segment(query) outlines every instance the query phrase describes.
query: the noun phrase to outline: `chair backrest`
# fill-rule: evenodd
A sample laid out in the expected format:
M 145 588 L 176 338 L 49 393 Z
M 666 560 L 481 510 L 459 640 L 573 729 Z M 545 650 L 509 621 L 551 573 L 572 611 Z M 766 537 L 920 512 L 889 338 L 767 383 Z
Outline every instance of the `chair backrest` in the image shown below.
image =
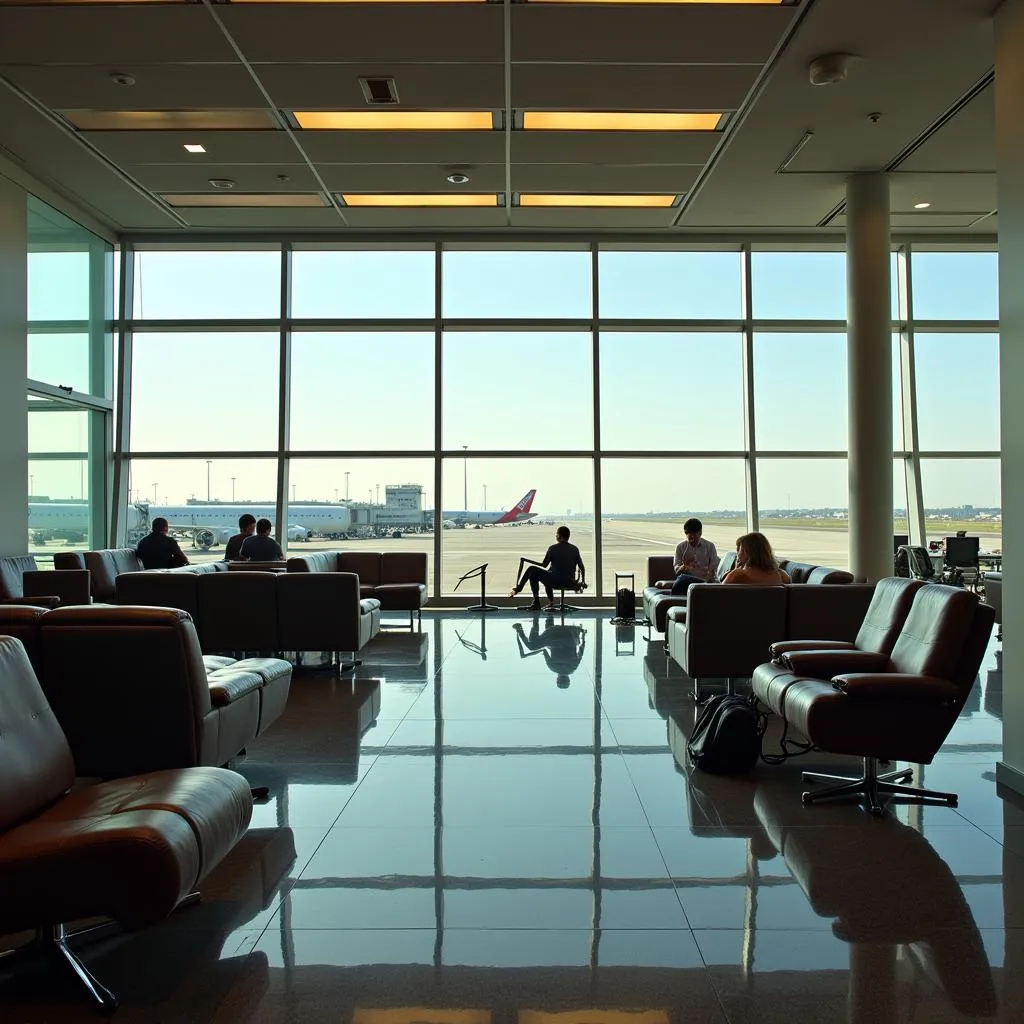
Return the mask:
M 113 602 L 116 598 L 116 578 L 120 573 L 142 571 L 144 567 L 134 548 L 119 548 L 84 552 L 86 567 L 91 571 L 91 586 L 93 600 L 100 602 Z
M 812 572 L 817 567 L 814 565 L 788 560 L 784 565 L 780 565 L 789 575 L 792 583 L 797 584 L 805 583 Z
M 67 740 L 52 710 L 46 700 L 22 644 L 12 637 L 0 637 L 0 734 L 4 738 L 0 745 L 0 833 L 33 817 L 55 801 L 71 786 L 76 771 Z
M 891 652 L 891 660 L 896 672 L 934 676 L 949 680 L 967 688 L 964 695 L 973 683 L 984 648 L 979 653 L 977 638 L 983 627 L 984 617 L 976 624 L 976 611 L 981 605 L 978 597 L 969 591 L 939 584 L 931 584 L 919 588 L 914 594 L 910 611 Z M 970 659 L 964 656 L 969 652 L 977 655 L 977 663 L 970 672 Z M 992 622 L 991 609 L 987 607 L 989 630 Z
M 675 578 L 676 574 L 674 570 L 674 555 L 655 555 L 647 557 L 647 587 L 653 587 L 656 582 Z
M 155 769 L 182 767 L 202 764 L 203 718 L 211 709 L 209 686 L 195 628 L 187 613 L 167 608 L 91 605 L 55 609 L 41 618 L 40 637 L 43 690 L 66 734 L 79 775 L 103 777 L 134 774 Z M 160 764 L 153 764 L 155 747 L 160 751 Z M 140 718 L 145 720 L 146 729 L 138 728 Z
M 35 558 L 29 555 L 22 556 L 6 556 L 0 557 L 0 597 L 9 598 L 19 598 L 24 597 L 23 576 L 24 572 L 37 570 Z
M 921 580 L 894 577 L 880 579 L 875 586 L 874 593 L 854 642 L 858 649 L 879 653 L 891 654 L 909 613 L 916 593 L 923 585 Z
M 803 582 L 814 585 L 827 584 L 853 584 L 854 576 L 849 571 L 825 566 L 816 566 L 809 572 Z
M 716 578 L 720 581 L 724 579 L 725 575 L 735 567 L 737 554 L 735 550 L 727 551 L 721 558 L 719 565 L 716 571 Z
M 900 546 L 895 557 L 895 575 L 911 577 L 920 580 L 928 580 L 935 577 L 935 568 L 931 556 L 926 548 L 922 546 L 905 544 Z
M 980 538 L 961 536 L 947 537 L 945 541 L 944 561 L 947 566 L 956 567 L 977 567 L 979 558 Z
M 41 619 L 47 613 L 44 607 L 13 604 L 0 604 L 0 636 L 13 637 L 21 642 L 34 670 L 39 671 L 39 634 Z

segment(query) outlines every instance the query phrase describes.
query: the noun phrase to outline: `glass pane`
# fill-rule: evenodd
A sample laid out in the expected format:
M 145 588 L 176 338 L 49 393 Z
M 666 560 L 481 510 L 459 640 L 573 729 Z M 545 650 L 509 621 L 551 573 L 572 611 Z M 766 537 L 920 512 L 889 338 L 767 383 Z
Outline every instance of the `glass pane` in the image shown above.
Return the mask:
M 961 530 L 966 530 L 969 536 L 980 536 L 982 551 L 1001 551 L 1002 539 L 1000 476 L 999 459 L 939 459 L 921 458 L 922 491 L 926 517 L 926 532 L 928 541 L 941 541 Z
M 845 319 L 847 294 L 846 275 L 846 254 L 841 252 L 768 252 L 754 251 L 752 255 L 752 312 L 755 319 Z
M 434 251 L 373 251 L 295 251 L 292 255 L 292 316 L 299 318 L 433 318 L 435 307 L 434 268 Z
M 738 450 L 744 448 L 742 337 L 738 334 L 631 333 L 603 332 L 600 337 L 601 408 L 601 445 L 604 450 L 628 449 L 685 448 L 691 450 Z M 685 390 L 685 397 L 658 389 L 661 397 L 654 401 L 670 416 L 669 409 L 685 410 L 685 429 L 652 431 L 651 412 L 652 367 L 664 368 Z
M 138 319 L 246 319 L 279 317 L 281 310 L 281 253 L 277 251 L 192 251 L 136 252 L 135 259 L 133 318 Z
M 590 449 L 593 445 L 592 335 L 584 332 L 476 333 L 446 332 L 443 341 L 443 388 L 444 400 L 443 447 L 479 449 Z M 501 381 L 501 401 L 496 403 L 488 382 Z
M 27 357 L 28 361 L 28 377 L 35 380 L 67 386 L 84 393 L 90 393 L 90 342 L 88 333 L 55 333 L 30 333 L 28 337 Z
M 994 252 L 913 252 L 912 257 L 912 276 L 914 315 L 916 319 L 966 320 L 998 319 L 998 255 Z
M 915 338 L 919 444 L 922 450 L 1000 450 L 1000 403 L 999 336 L 995 334 L 942 334 L 916 333 Z
M 603 594 L 614 593 L 614 572 L 634 572 L 638 595 L 647 583 L 647 557 L 656 554 L 671 554 L 683 536 L 682 525 L 691 515 L 700 518 L 704 527 L 702 535 L 714 543 L 720 555 L 734 548 L 736 537 L 746 531 L 745 459 L 603 459 L 601 466 L 602 494 Z
M 902 384 L 901 353 L 901 336 L 895 332 L 892 336 L 892 361 L 891 365 L 893 404 L 893 451 L 904 450 Z
M 741 301 L 742 258 L 739 252 L 668 252 L 600 251 L 598 259 L 599 281 L 599 315 L 603 318 L 644 319 L 738 319 L 742 316 Z
M 338 540 L 374 540 L 369 550 L 426 552 L 428 559 L 428 587 L 432 588 L 433 556 L 433 459 L 297 459 L 289 462 L 289 552 L 297 556 L 309 551 L 338 549 Z
M 153 517 L 162 516 L 168 520 L 172 535 L 177 537 L 186 556 L 193 562 L 223 560 L 226 539 L 238 532 L 238 517 L 247 512 L 276 521 L 276 461 L 269 459 L 236 459 L 230 460 L 194 458 L 190 459 L 131 459 L 128 467 L 129 502 L 126 510 L 127 542 L 132 544 L 149 531 Z
M 845 459 L 758 459 L 757 474 L 760 528 L 772 544 L 778 557 L 837 568 L 847 568 L 849 559 L 848 494 L 847 463 Z
M 280 341 L 279 333 L 154 334 L 138 332 L 133 339 L 131 445 L 135 451 L 276 450 L 278 445 L 278 376 Z
M 445 318 L 591 318 L 593 314 L 591 254 L 583 251 L 444 251 L 442 259 L 442 311 Z
M 86 550 L 92 535 L 92 495 L 90 475 L 90 458 L 102 456 L 92 450 L 92 436 L 102 424 L 102 414 L 43 399 L 30 398 L 28 416 L 28 549 L 30 553 L 51 556 L 54 550 Z M 95 495 L 96 499 L 102 501 L 102 495 Z
M 594 545 L 593 512 L 593 463 L 588 459 L 492 459 L 452 458 L 443 462 L 443 535 L 442 594 L 451 594 L 460 575 L 487 561 L 487 593 L 507 595 L 514 584 L 521 555 L 539 561 L 552 543 L 556 526 L 566 524 L 588 570 L 592 570 Z M 479 580 L 461 586 L 458 592 L 479 593 Z
M 434 334 L 364 333 L 294 333 L 292 337 L 292 390 L 290 443 L 292 450 L 413 449 L 434 447 Z
M 846 450 L 848 435 L 847 410 L 847 369 L 846 336 L 842 334 L 775 334 L 761 333 L 754 336 L 754 399 L 756 444 L 759 450 Z M 799 404 L 799 415 L 793 404 L 797 395 Z

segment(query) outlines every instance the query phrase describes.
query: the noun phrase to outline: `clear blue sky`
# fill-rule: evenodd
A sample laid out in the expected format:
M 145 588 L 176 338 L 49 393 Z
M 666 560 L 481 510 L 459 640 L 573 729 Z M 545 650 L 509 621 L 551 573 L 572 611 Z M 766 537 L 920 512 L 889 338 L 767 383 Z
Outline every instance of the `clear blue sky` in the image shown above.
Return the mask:
M 443 508 L 462 508 L 464 482 L 470 508 L 488 508 L 509 507 L 531 486 L 539 490 L 535 511 L 552 515 L 593 509 L 592 463 L 573 458 L 475 458 L 478 450 L 573 451 L 593 447 L 593 357 L 588 323 L 512 332 L 452 323 L 442 338 L 442 447 L 469 452 L 443 464 Z M 738 453 L 744 448 L 741 334 L 734 328 L 689 332 L 606 325 L 599 342 L 602 447 L 621 454 L 603 466 L 604 511 L 743 509 L 745 501 L 742 459 L 686 459 L 686 451 Z M 290 475 L 297 500 L 345 497 L 363 501 L 392 483 L 422 483 L 427 508 L 435 505 L 432 459 L 435 405 L 433 325 L 386 330 L 302 331 L 293 335 L 291 446 L 296 452 L 407 450 L 425 458 L 294 459 Z M 135 333 L 131 445 L 138 451 L 181 450 L 197 457 L 172 461 L 140 460 L 133 466 L 132 491 L 170 503 L 207 495 L 206 450 L 267 450 L 277 447 L 278 332 L 272 330 Z M 847 448 L 845 334 L 792 330 L 758 330 L 754 340 L 754 398 L 758 449 L 826 451 Z M 442 314 L 445 318 L 587 319 L 595 312 L 588 251 L 444 253 Z M 434 251 L 297 252 L 293 256 L 292 314 L 298 318 L 432 318 L 435 300 Z M 280 254 L 264 252 L 142 253 L 136 257 L 136 318 L 275 318 L 280 306 Z M 948 331 L 916 334 L 920 437 L 923 451 L 998 450 L 998 336 Z M 601 252 L 599 308 L 602 319 L 740 319 L 741 265 L 739 253 Z M 841 253 L 756 253 L 752 260 L 754 317 L 779 320 L 840 319 L 845 316 L 845 256 Z M 995 254 L 919 253 L 914 256 L 915 315 L 921 319 L 956 320 L 997 317 Z M 761 460 L 758 486 L 762 508 L 847 505 L 844 460 Z M 29 259 L 30 319 L 81 321 L 88 315 L 88 256 L 83 252 L 36 252 Z M 999 505 L 998 462 L 954 460 L 927 461 L 924 476 L 926 505 Z M 29 376 L 86 391 L 89 378 L 85 334 L 35 335 L 30 332 Z M 210 468 L 210 495 L 216 499 L 271 498 L 275 489 L 273 460 L 217 460 Z M 31 416 L 32 450 L 83 450 L 85 413 Z M 83 480 L 78 464 L 32 463 L 34 493 L 77 498 Z M 666 463 L 630 455 L 641 450 L 679 450 L 680 458 Z

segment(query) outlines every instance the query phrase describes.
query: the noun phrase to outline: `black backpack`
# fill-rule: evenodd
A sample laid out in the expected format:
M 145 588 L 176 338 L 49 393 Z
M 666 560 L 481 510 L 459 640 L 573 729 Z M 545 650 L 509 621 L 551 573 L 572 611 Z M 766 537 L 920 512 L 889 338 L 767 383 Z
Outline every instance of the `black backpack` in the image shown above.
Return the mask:
M 687 754 L 690 761 L 699 770 L 716 774 L 738 774 L 750 772 L 760 756 L 762 735 L 764 731 L 763 716 L 756 710 L 754 698 L 725 694 L 712 697 L 702 705 L 687 746 Z

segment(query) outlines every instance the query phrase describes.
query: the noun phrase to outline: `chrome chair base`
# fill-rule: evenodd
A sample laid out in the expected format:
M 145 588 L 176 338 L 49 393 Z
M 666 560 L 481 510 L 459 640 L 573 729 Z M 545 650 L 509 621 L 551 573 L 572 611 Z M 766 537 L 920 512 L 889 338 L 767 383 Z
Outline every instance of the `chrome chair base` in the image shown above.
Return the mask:
M 821 789 L 802 793 L 802 801 L 805 805 L 840 799 L 854 799 L 866 805 L 872 815 L 880 818 L 890 801 L 896 799 L 901 803 L 916 803 L 934 805 L 957 806 L 958 794 L 928 790 L 902 784 L 912 777 L 913 769 L 909 767 L 879 774 L 877 757 L 864 757 L 864 774 L 855 780 L 845 776 L 814 772 L 802 772 L 803 782 L 824 782 L 833 784 Z

